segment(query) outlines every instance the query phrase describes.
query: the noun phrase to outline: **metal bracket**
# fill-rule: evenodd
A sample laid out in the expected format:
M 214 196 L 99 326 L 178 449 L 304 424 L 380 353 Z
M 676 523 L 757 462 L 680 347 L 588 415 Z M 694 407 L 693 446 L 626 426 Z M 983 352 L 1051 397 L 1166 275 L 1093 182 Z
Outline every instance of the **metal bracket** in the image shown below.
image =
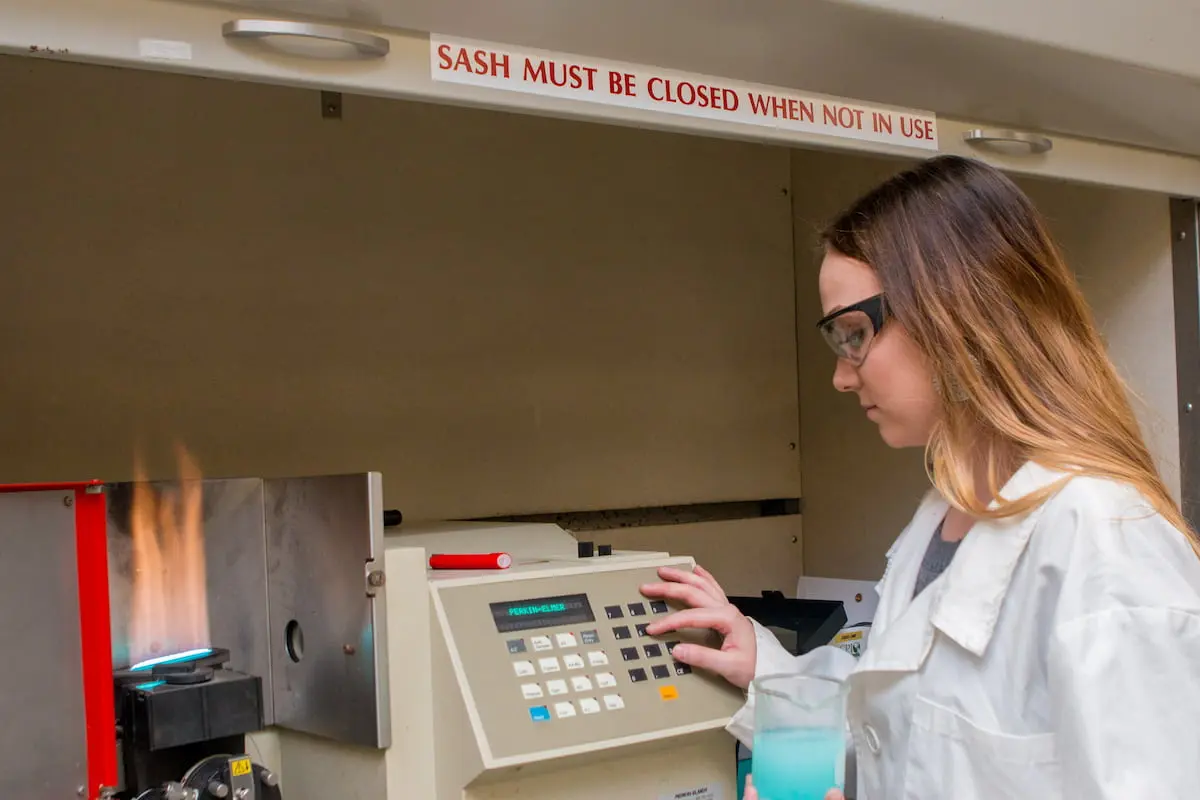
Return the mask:
M 320 95 L 321 105 L 321 114 L 324 119 L 331 119 L 338 120 L 342 119 L 342 94 L 339 92 L 327 91 L 322 91 Z
M 376 561 L 372 560 L 366 563 L 366 595 L 369 597 L 375 597 L 379 588 L 384 586 L 386 582 L 386 576 L 385 572 L 377 567 Z
M 1177 198 L 1170 201 L 1177 380 L 1179 408 L 1179 455 L 1182 512 L 1193 528 L 1200 529 L 1200 422 L 1200 204 L 1195 198 Z

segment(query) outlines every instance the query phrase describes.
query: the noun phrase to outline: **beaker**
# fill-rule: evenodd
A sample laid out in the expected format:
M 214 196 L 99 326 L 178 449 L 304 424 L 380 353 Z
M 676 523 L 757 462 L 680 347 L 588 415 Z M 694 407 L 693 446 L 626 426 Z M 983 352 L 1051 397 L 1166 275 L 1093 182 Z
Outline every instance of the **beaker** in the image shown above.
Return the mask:
M 797 674 L 766 675 L 754 680 L 755 700 L 755 731 L 753 743 L 751 772 L 753 784 L 761 800 L 823 800 L 830 789 L 843 789 L 845 770 L 846 699 L 848 688 L 844 682 Z

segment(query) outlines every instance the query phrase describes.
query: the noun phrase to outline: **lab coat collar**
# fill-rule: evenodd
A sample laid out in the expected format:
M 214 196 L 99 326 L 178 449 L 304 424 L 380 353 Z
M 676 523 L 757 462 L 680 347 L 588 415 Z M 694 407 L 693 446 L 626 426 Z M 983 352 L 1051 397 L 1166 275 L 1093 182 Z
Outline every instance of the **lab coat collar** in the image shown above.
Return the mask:
M 876 613 L 876 631 L 855 672 L 910 672 L 919 670 L 931 649 L 936 629 L 976 655 L 982 655 L 989 642 L 1016 566 L 1034 530 L 1041 506 L 1020 517 L 974 524 L 946 571 L 914 599 L 912 593 L 928 545 L 950 505 L 934 490 L 925 498 L 911 522 L 889 550 L 886 572 L 879 586 L 880 601 Z M 1060 480 L 1064 475 L 1028 461 L 1000 491 L 1005 498 L 1016 498 Z
M 976 656 L 982 656 L 991 639 L 1016 567 L 1028 544 L 1043 508 L 1043 504 L 1020 516 L 999 520 L 981 520 L 974 525 L 963 540 L 955 557 L 939 581 L 930 616 L 932 625 Z M 1018 470 L 1001 491 L 1003 498 L 1016 499 L 1044 488 L 1066 477 L 1066 473 L 1053 470 L 1028 461 Z

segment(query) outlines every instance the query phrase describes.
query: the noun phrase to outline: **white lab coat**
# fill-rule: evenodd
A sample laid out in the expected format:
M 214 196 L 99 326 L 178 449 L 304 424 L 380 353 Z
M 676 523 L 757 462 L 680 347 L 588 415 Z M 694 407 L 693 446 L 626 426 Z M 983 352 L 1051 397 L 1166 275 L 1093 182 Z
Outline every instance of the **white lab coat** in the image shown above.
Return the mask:
M 1129 487 L 1102 479 L 1076 478 L 1041 507 L 1016 520 L 976 523 L 945 572 L 914 600 L 911 593 L 928 543 L 948 505 L 932 491 L 890 551 L 868 646 L 859 661 L 836 647 L 825 647 L 795 659 L 759 625 L 756 675 L 799 672 L 849 679 L 850 778 L 857 760 L 857 800 L 1195 800 L 1200 797 L 1200 564 L 1186 540 Z M 1001 495 L 1017 498 L 1062 476 L 1029 462 L 1010 480 Z M 753 689 L 727 729 L 744 743 L 753 746 Z

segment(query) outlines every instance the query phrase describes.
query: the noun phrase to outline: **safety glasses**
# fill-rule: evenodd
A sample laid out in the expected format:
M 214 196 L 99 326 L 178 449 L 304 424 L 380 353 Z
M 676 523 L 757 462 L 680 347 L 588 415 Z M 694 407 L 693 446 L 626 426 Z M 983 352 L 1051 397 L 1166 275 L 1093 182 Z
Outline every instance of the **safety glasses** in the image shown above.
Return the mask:
M 865 360 L 871 344 L 887 320 L 888 314 L 884 294 L 878 294 L 833 312 L 821 319 L 815 326 L 839 359 L 844 359 L 856 367 L 861 366 Z

